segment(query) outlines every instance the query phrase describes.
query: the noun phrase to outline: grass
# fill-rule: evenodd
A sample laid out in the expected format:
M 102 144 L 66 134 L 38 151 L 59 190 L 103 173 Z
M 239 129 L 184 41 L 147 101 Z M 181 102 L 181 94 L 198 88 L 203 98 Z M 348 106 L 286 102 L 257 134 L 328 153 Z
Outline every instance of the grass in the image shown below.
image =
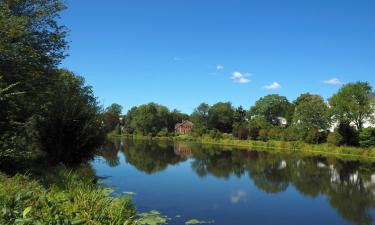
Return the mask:
M 55 174 L 55 178 L 59 179 L 58 184 L 50 184 L 48 187 L 41 184 L 48 181 L 48 176 L 44 176 L 44 181 L 39 181 L 25 175 L 16 175 L 12 177 L 8 177 L 4 174 L 0 174 L 0 224 L 8 225 L 13 224 L 65 224 L 69 225 L 78 224 L 88 224 L 92 225 L 107 224 L 111 224 L 115 225 L 120 224 L 134 224 L 135 209 L 131 203 L 131 199 L 127 197 L 110 197 L 111 190 L 99 187 L 90 179 L 77 172 L 73 172 L 64 168 L 52 169 Z
M 270 140 L 271 141 L 244 140 L 240 140 L 232 138 L 213 139 L 206 136 L 197 138 L 190 135 L 183 135 L 168 137 L 135 136 L 118 136 L 112 135 L 111 138 L 122 137 L 137 139 L 166 141 L 190 141 L 203 144 L 218 145 L 260 151 L 284 152 L 288 153 L 308 155 L 331 156 L 344 159 L 352 159 L 370 161 L 375 162 L 375 147 L 368 148 L 364 148 L 348 146 L 335 146 L 327 143 L 319 144 L 310 144 L 299 141 L 290 142 Z

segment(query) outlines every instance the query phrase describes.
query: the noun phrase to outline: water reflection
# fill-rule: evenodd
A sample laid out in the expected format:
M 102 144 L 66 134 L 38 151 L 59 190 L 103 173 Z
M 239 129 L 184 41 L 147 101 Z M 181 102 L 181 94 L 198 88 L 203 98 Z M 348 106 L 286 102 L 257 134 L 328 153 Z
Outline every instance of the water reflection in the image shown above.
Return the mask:
M 118 152 L 125 154 L 126 161 L 139 170 L 148 174 L 164 171 L 170 165 L 175 165 L 187 160 L 191 160 L 191 169 L 202 178 L 209 175 L 222 179 L 228 179 L 232 177 L 244 177 L 248 176 L 258 189 L 268 193 L 276 193 L 285 192 L 289 187 L 293 187 L 304 196 L 315 198 L 321 195 L 325 196 L 331 207 L 335 208 L 340 216 L 349 222 L 357 224 L 371 224 L 374 219 L 370 212 L 375 208 L 375 164 L 355 161 L 345 161 L 333 158 L 311 157 L 302 157 L 294 155 L 277 154 L 262 152 L 238 150 L 228 151 L 218 146 L 210 145 L 201 145 L 193 143 L 183 143 L 117 140 L 113 143 L 109 143 L 101 150 L 101 155 L 110 166 L 119 166 Z M 230 195 L 230 201 L 233 205 L 247 200 L 247 193 L 243 190 L 237 190 Z

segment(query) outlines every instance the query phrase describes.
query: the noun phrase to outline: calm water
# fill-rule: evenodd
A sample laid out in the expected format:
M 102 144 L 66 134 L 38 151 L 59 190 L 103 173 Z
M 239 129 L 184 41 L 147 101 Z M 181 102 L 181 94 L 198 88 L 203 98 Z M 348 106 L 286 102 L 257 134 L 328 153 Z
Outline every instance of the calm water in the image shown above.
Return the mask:
M 301 225 L 314 225 L 375 224 L 375 164 L 352 161 L 344 161 L 331 158 L 309 157 L 240 150 L 226 151 L 219 146 L 201 145 L 190 143 L 177 143 L 119 140 L 107 145 L 92 164 L 98 176 L 103 177 L 104 183 L 118 193 L 129 192 L 135 192 L 134 203 L 139 211 L 157 210 L 172 219 L 168 224 L 182 224 L 189 219 L 197 219 L 207 221 L 215 221 L 219 225 L 246 225 L 253 224 L 266 225 L 270 224 Z

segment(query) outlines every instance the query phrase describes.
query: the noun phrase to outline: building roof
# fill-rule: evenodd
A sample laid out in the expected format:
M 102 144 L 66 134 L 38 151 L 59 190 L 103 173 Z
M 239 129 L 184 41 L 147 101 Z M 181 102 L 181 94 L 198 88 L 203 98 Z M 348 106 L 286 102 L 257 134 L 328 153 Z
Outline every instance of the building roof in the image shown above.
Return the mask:
M 183 121 L 182 123 L 178 123 L 175 125 L 175 129 L 181 126 L 186 125 L 192 125 L 190 126 L 194 125 L 192 122 L 188 121 Z

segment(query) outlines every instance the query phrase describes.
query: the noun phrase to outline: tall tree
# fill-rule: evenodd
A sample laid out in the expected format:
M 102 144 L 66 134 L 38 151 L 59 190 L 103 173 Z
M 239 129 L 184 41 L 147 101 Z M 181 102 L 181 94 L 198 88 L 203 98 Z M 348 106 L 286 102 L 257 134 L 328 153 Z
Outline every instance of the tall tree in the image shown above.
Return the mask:
M 208 127 L 208 114 L 210 107 L 209 105 L 205 103 L 201 103 L 193 112 L 190 117 L 192 121 L 194 124 L 194 131 L 199 134 L 202 134 L 207 131 Z
M 292 105 L 288 100 L 286 97 L 278 95 L 279 94 L 272 94 L 261 98 L 260 99 L 256 101 L 255 105 L 250 109 L 250 115 L 253 116 L 260 116 L 265 118 L 270 124 L 275 125 L 279 125 L 279 122 L 278 117 L 282 117 L 286 118 L 289 123 L 291 119 L 291 114 L 293 113 L 293 109 Z
M 132 129 L 145 135 L 155 135 L 164 129 L 167 129 L 168 123 L 168 117 L 169 111 L 167 107 L 153 103 L 148 104 L 139 106 L 135 110 L 132 116 L 131 120 L 130 125 Z
M 329 103 L 333 114 L 333 118 L 336 122 L 343 123 L 354 123 L 357 129 L 361 130 L 366 120 L 373 120 L 375 110 L 373 101 L 371 101 L 370 96 L 372 92 L 372 88 L 368 82 L 358 82 L 354 83 L 349 83 L 345 85 L 335 94 L 329 99 Z
M 17 92 L 26 92 L 12 99 L 12 108 L 0 108 L 0 114 L 6 113 L 8 118 L 11 117 L 9 125 L 0 131 L 0 136 L 4 139 L 0 143 L 4 148 L 22 150 L 29 149 L 33 145 L 30 141 L 34 142 L 38 135 L 27 135 L 27 130 L 37 130 L 31 128 L 35 122 L 37 118 L 41 117 L 44 113 L 51 105 L 55 90 L 55 85 L 59 79 L 57 66 L 65 56 L 64 52 L 67 47 L 67 43 L 65 39 L 66 33 L 66 28 L 58 24 L 58 20 L 60 11 L 65 9 L 65 5 L 59 0 L 5 0 L 0 2 L 0 77 L 3 77 L 2 83 L 7 86 L 17 83 L 12 91 Z
M 233 120 L 234 110 L 232 104 L 229 102 L 220 102 L 215 104 L 209 109 L 208 114 L 208 124 L 210 129 L 216 129 L 222 132 L 226 133 L 230 133 L 232 132 Z
M 300 135 L 305 136 L 310 132 L 315 131 L 324 130 L 328 128 L 330 123 L 329 109 L 327 105 L 321 96 L 308 93 L 304 93 L 296 99 L 294 103 L 295 107 L 295 111 L 293 117 L 293 125 L 300 131 Z
M 103 119 L 105 131 L 108 133 L 113 131 L 116 130 L 118 131 L 116 132 L 121 132 L 115 128 L 117 128 L 119 129 L 120 122 L 120 118 L 122 113 L 122 106 L 116 103 L 114 103 L 107 107 L 104 113 L 103 114 Z

